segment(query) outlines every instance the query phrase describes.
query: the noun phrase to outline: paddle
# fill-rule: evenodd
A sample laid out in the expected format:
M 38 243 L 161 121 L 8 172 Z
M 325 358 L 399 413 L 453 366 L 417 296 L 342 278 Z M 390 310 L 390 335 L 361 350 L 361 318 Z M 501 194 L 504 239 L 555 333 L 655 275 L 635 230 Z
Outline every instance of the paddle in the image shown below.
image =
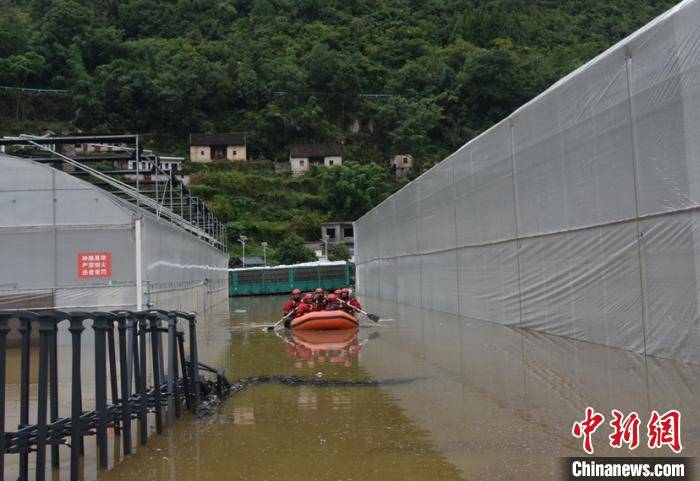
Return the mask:
M 361 313 L 374 322 L 378 322 L 380 319 L 380 317 L 374 314 L 368 313 L 357 307 L 352 305 L 347 302 L 342 300 L 343 299 L 338 298 L 337 300 L 343 304 L 344 304 L 350 307 L 356 311 Z
M 277 326 L 283 322 L 296 311 L 292 310 L 286 315 L 278 321 L 272 326 L 268 326 L 267 329 L 267 331 L 274 331 L 277 327 Z

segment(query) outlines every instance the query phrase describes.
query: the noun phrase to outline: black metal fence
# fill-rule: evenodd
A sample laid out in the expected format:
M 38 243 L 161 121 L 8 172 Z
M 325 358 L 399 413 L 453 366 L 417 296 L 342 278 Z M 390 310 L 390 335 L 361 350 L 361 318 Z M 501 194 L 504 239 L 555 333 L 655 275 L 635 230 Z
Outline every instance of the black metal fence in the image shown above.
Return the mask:
M 44 481 L 46 474 L 46 456 L 49 449 L 52 469 L 60 468 L 59 445 L 70 446 L 70 480 L 81 479 L 80 468 L 85 436 L 96 435 L 97 464 L 100 469 L 108 468 L 108 429 L 119 435 L 124 456 L 132 452 L 132 421 L 137 421 L 139 445 L 146 444 L 148 439 L 148 415 L 154 414 L 156 433 L 163 432 L 163 416 L 169 427 L 182 413 L 183 404 L 187 409 L 197 410 L 203 396 L 215 392 L 222 396 L 225 381 L 223 373 L 198 362 L 195 314 L 178 311 L 151 310 L 138 312 L 124 311 L 107 312 L 19 311 L 0 311 L 0 434 L 0 481 L 4 481 L 5 455 L 19 455 L 19 481 L 28 481 L 30 452 L 36 452 L 36 481 Z M 13 328 L 19 331 L 21 347 L 19 426 L 16 431 L 7 431 L 5 412 L 7 336 Z M 58 325 L 66 322 L 71 336 L 71 417 L 59 418 L 58 361 Z M 81 339 L 87 320 L 92 320 L 94 335 L 95 411 L 83 411 L 83 387 L 81 380 L 82 346 Z M 34 329 L 38 329 L 39 339 L 38 384 L 36 423 L 30 425 L 30 362 L 31 336 Z M 204 380 L 199 369 L 216 374 L 215 382 Z M 185 321 L 187 332 L 178 328 L 178 321 Z M 189 357 L 185 353 L 185 336 L 189 345 Z

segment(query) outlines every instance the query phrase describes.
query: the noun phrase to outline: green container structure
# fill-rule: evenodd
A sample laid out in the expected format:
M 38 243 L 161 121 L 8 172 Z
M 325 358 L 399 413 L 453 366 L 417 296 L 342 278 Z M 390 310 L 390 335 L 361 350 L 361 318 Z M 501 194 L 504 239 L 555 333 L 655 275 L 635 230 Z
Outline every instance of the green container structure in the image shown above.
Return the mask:
M 288 266 L 257 268 L 242 268 L 234 269 L 229 272 L 229 296 L 266 295 L 288 293 L 297 288 L 303 291 L 312 291 L 318 287 L 322 287 L 326 290 L 333 290 L 354 284 L 354 264 L 344 263 L 332 263 L 330 264 L 304 264 L 296 266 Z

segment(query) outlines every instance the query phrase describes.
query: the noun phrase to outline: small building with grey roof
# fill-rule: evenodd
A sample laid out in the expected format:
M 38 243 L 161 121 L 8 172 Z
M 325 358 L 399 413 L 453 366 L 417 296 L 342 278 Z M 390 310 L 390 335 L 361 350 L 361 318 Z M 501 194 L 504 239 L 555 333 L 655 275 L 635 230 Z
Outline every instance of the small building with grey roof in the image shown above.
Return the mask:
M 193 162 L 203 163 L 207 163 L 218 160 L 239 161 L 245 161 L 247 158 L 247 145 L 245 133 L 224 133 L 204 134 L 192 133 L 190 136 L 190 157 Z
M 290 167 L 292 174 L 299 175 L 308 171 L 311 165 L 320 165 L 328 167 L 342 165 L 342 159 L 340 145 L 336 144 L 303 144 L 301 145 L 293 145 L 289 147 L 290 153 Z

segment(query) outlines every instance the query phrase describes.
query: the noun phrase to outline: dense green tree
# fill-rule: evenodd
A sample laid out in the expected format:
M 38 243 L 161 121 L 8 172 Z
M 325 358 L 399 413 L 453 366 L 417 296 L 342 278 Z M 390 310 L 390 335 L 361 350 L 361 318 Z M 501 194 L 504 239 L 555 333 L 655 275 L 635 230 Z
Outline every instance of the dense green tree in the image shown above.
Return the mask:
M 377 164 L 361 164 L 350 162 L 341 167 L 323 168 L 312 174 L 320 180 L 320 191 L 322 196 L 326 201 L 326 207 L 332 219 L 340 221 L 355 220 L 390 195 L 398 186 L 389 176 L 389 169 L 385 166 L 381 166 Z
M 564 1 L 538 0 L 398 0 L 394 2 L 293 0 L 67 0 L 0 1 L 0 61 L 22 64 L 29 54 L 44 58 L 44 66 L 28 75 L 4 73 L 3 83 L 70 88 L 75 92 L 76 126 L 85 130 L 136 130 L 152 133 L 159 143 L 181 149 L 190 131 L 243 130 L 249 134 L 251 153 L 258 157 L 283 159 L 290 142 L 343 142 L 352 161 L 385 162 L 392 153 L 408 152 L 426 166 L 493 124 L 556 80 L 675 3 L 671 0 Z M 376 92 L 389 97 L 373 97 Z
M 348 261 L 350 258 L 350 252 L 348 247 L 344 244 L 336 244 L 329 249 L 328 256 L 329 261 L 342 261 L 340 260 Z
M 155 149 L 184 153 L 189 132 L 242 131 L 247 133 L 249 154 L 263 163 L 244 168 L 215 165 L 193 167 L 192 187 L 226 224 L 230 239 L 242 234 L 275 246 L 288 231 L 308 239 L 318 239 L 322 221 L 356 219 L 403 185 L 389 176 L 388 161 L 393 154 L 412 153 L 419 167 L 417 175 L 562 77 L 676 3 L 672 0 L 396 0 L 385 2 L 363 0 L 0 0 L 0 86 L 65 88 L 72 91 L 72 112 L 62 130 L 146 132 Z M 271 160 L 287 160 L 290 143 L 340 142 L 347 165 L 341 168 L 315 170 L 302 177 L 273 176 Z M 0 125 L 19 125 L 20 94 L 3 94 Z M 40 113 L 64 109 L 39 108 Z M 19 128 L 0 133 L 18 134 Z M 36 130 L 46 125 L 42 117 Z
M 281 264 L 294 264 L 304 262 L 308 262 L 316 260 L 315 253 L 304 245 L 304 241 L 300 236 L 294 235 L 286 237 L 280 242 L 278 244 L 274 254 L 275 260 Z

